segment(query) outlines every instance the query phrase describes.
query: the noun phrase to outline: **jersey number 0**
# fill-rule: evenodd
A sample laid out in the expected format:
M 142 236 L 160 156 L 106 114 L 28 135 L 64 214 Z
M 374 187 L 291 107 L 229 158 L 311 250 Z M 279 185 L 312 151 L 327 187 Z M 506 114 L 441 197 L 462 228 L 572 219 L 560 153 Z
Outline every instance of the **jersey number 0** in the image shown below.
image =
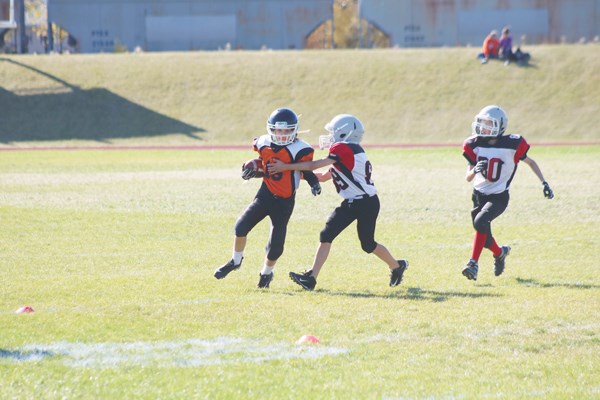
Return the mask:
M 486 157 L 479 157 L 478 160 L 488 160 L 488 164 L 487 168 L 486 179 L 491 182 L 495 182 L 499 180 L 501 175 L 502 165 L 505 163 L 501 159 L 497 158 L 493 158 L 489 159 Z

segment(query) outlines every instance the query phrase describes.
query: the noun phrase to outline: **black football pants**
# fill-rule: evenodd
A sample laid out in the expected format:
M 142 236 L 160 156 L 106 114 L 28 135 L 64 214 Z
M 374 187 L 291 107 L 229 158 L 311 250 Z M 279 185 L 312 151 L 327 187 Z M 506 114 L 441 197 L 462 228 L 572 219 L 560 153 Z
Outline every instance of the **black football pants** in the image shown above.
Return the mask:
M 257 193 L 252 203 L 246 209 L 236 222 L 234 230 L 237 237 L 246 237 L 251 230 L 268 215 L 271 220 L 271 229 L 268 243 L 266 249 L 268 259 L 274 261 L 278 259 L 283 253 L 285 240 L 287 232 L 287 226 L 295 205 L 295 197 L 284 199 L 273 195 L 263 184 Z
M 354 221 L 357 220 L 357 230 L 362 250 L 370 254 L 378 246 L 374 238 L 376 222 L 380 208 L 380 202 L 377 195 L 366 198 L 352 201 L 344 200 L 332 213 L 328 219 L 324 228 L 320 234 L 320 243 L 330 243 L 347 227 Z
M 499 194 L 485 195 L 477 191 L 474 191 L 472 196 L 473 206 L 471 213 L 473 224 L 476 231 L 487 234 L 486 242 L 484 246 L 488 248 L 492 245 L 493 239 L 491 228 L 491 222 L 503 213 L 507 207 L 509 202 L 509 191 L 507 190 Z

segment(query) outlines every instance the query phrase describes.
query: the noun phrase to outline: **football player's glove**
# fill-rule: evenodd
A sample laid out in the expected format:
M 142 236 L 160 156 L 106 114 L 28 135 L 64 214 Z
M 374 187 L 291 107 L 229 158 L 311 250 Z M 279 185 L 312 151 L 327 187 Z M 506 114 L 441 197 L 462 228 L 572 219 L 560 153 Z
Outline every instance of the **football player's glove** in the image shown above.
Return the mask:
M 252 168 L 244 168 L 241 175 L 242 179 L 247 180 L 248 180 L 255 177 L 257 173 L 257 170 Z
M 481 160 L 475 165 L 474 170 L 474 172 L 477 173 L 482 173 L 484 176 L 486 173 L 487 168 L 488 164 L 488 161 L 486 160 Z
M 321 186 L 319 182 L 318 182 L 311 186 L 311 191 L 314 197 L 321 194 Z
M 554 196 L 553 192 L 549 185 L 545 180 L 543 183 L 543 192 L 545 197 L 549 199 L 552 199 Z

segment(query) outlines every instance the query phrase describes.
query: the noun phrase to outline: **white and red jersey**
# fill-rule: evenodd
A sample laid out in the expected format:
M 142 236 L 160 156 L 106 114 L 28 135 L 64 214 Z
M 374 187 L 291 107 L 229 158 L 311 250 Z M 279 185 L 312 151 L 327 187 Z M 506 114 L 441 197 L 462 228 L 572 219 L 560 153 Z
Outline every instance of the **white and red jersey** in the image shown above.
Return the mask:
M 481 160 L 487 160 L 488 164 L 485 176 L 481 173 L 477 173 L 473 181 L 473 185 L 474 189 L 486 195 L 501 193 L 508 189 L 516 171 L 519 162 L 527 157 L 527 153 L 530 147 L 524 138 L 519 135 L 511 134 L 513 135 L 501 136 L 498 138 L 496 143 L 492 145 L 488 142 L 476 136 L 469 137 L 463 144 L 463 155 L 473 167 Z
M 371 179 L 372 167 L 362 147 L 359 144 L 339 142 L 334 144 L 330 147 L 328 158 L 336 161 L 330 169 L 332 179 L 338 193 L 345 199 L 352 200 L 366 198 L 376 195 L 377 191 Z

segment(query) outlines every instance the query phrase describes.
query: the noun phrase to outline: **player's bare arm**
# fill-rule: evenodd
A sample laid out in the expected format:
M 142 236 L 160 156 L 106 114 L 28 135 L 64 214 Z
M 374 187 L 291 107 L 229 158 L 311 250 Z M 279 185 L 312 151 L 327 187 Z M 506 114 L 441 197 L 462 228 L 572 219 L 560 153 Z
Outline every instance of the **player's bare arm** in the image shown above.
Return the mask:
M 487 174 L 487 167 L 488 163 L 487 160 L 480 160 L 475 166 L 469 165 L 468 165 L 466 174 L 466 178 L 467 182 L 471 182 L 475 177 L 477 173 L 481 173 L 485 178 Z
M 523 160 L 522 161 L 528 165 L 540 180 L 542 182 L 546 181 L 545 180 L 541 171 L 541 170 L 536 162 L 532 158 L 528 157 Z
M 474 178 L 476 174 L 474 171 L 474 167 L 471 165 L 469 165 L 468 164 L 465 178 L 467 182 L 471 182 Z
M 529 157 L 527 157 L 521 161 L 525 162 L 529 166 L 538 178 L 542 183 L 544 196 L 549 199 L 552 199 L 554 196 L 554 194 L 548 183 L 546 181 L 540 168 L 535 160 Z
M 480 173 L 485 177 L 487 173 L 488 161 L 486 160 L 480 160 L 476 165 L 472 166 L 473 165 L 468 165 L 466 176 L 466 178 L 467 182 L 471 182 L 473 180 L 477 173 Z
M 298 163 L 291 163 L 287 164 L 279 160 L 276 160 L 268 165 L 268 169 L 270 173 L 276 173 L 288 170 L 305 171 L 310 171 L 331 165 L 335 163 L 335 161 L 331 159 L 327 158 L 317 160 Z
M 320 182 L 324 182 L 330 180 L 332 177 L 332 175 L 330 171 L 326 171 L 328 172 L 322 173 L 316 172 L 315 175 L 319 181 Z

